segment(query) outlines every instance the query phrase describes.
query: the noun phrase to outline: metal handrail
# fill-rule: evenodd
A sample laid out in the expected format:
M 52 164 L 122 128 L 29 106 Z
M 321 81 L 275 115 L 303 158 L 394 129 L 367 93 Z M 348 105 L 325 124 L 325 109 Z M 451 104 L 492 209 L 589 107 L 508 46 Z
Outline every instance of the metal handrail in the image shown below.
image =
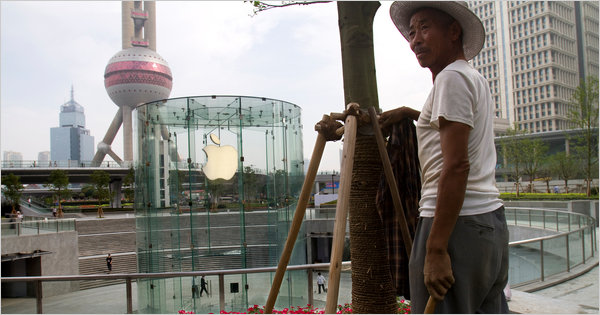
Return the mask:
M 233 269 L 202 271 L 174 272 L 158 273 L 132 273 L 110 274 L 84 275 L 46 276 L 14 277 L 0 277 L 1 282 L 32 282 L 35 284 L 36 300 L 36 309 L 38 314 L 43 314 L 42 301 L 43 295 L 41 283 L 45 281 L 67 281 L 90 280 L 118 280 L 122 279 L 126 281 L 127 314 L 133 314 L 132 289 L 131 282 L 135 279 L 176 278 L 181 277 L 212 276 L 219 276 L 219 298 L 221 310 L 225 308 L 224 283 L 223 279 L 225 275 L 233 275 L 272 272 L 276 271 L 278 267 L 274 267 L 265 267 L 241 269 Z M 316 269 L 321 269 L 328 270 L 330 263 L 315 264 L 293 265 L 287 266 L 287 271 L 307 270 L 309 273 Z M 312 281 L 309 281 L 308 289 L 308 294 L 309 304 L 312 304 Z M 342 266 L 351 266 L 351 262 L 342 262 Z
M 76 231 L 76 219 L 71 218 L 63 219 L 47 218 L 43 220 L 28 220 L 17 222 L 4 222 L 0 223 L 0 230 L 5 231 L 9 231 L 14 229 L 16 233 L 2 232 L 2 238 L 9 237 L 15 237 L 23 235 L 36 235 L 54 233 Z M 24 228 L 32 229 L 37 232 L 30 234 L 24 234 Z M 51 226 L 51 230 L 47 228 Z M 41 233 L 42 231 L 46 233 Z
M 246 274 L 272 272 L 276 271 L 277 266 L 273 267 L 264 267 L 241 269 L 230 269 L 203 271 L 172 272 L 152 273 L 131 273 L 109 274 L 81 275 L 44 276 L 10 277 L 0 277 L 1 282 L 42 281 L 66 281 L 89 280 L 109 280 L 129 278 L 134 279 L 159 278 L 192 277 L 204 276 Z M 286 270 L 290 271 L 316 269 L 327 269 L 330 264 L 328 263 L 293 265 L 288 266 Z M 342 266 L 351 266 L 351 261 L 342 262 Z

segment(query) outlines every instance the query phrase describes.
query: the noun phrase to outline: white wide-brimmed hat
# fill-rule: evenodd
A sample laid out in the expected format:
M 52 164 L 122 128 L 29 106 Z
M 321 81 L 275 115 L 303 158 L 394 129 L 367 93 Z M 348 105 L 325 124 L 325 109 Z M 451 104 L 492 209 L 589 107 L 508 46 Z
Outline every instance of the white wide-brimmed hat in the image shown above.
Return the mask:
M 405 39 L 409 42 L 409 26 L 412 15 L 417 9 L 428 7 L 440 10 L 448 14 L 458 21 L 462 28 L 463 34 L 463 47 L 465 58 L 469 60 L 476 56 L 483 47 L 485 40 L 485 29 L 479 17 L 472 12 L 468 7 L 467 3 L 463 1 L 395 1 L 390 8 L 390 14 L 393 22 Z

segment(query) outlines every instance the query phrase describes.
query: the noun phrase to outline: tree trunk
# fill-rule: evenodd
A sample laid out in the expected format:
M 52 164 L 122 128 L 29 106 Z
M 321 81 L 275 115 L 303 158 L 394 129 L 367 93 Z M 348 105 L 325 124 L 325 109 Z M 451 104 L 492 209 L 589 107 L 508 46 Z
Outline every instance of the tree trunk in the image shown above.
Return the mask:
M 535 192 L 534 191 L 533 179 L 530 179 L 529 184 L 530 182 L 529 192 L 531 193 Z
M 350 220 L 350 240 L 352 267 L 352 300 L 354 313 L 397 313 L 396 299 L 387 256 L 387 250 L 383 226 L 376 209 L 375 199 L 382 168 L 382 163 L 378 153 L 377 146 L 374 136 L 362 134 L 360 126 L 356 141 L 354 168 L 351 187 L 349 216 Z M 337 2 L 342 56 L 345 104 L 356 102 L 365 110 L 369 107 L 378 107 L 378 99 L 373 46 L 373 18 L 381 3 L 365 1 L 361 2 L 344 1 Z

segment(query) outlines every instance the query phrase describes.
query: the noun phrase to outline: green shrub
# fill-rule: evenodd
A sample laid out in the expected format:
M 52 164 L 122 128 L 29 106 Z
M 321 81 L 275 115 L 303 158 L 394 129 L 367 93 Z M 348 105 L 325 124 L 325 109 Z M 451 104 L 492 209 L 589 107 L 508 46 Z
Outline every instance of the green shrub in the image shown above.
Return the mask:
M 598 195 L 588 197 L 587 198 L 585 194 L 581 193 L 557 194 L 553 193 L 520 193 L 518 199 L 515 193 L 501 193 L 499 197 L 503 200 L 571 200 L 594 199 L 598 199 Z

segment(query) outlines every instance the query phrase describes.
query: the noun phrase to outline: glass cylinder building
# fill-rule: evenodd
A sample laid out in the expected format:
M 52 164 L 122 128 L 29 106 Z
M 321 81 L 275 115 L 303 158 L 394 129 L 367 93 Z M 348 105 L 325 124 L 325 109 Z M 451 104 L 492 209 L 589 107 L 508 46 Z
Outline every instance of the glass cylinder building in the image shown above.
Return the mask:
M 135 113 L 135 200 L 138 271 L 152 273 L 238 269 L 276 266 L 286 239 L 304 178 L 301 109 L 296 105 L 283 101 L 257 97 L 233 96 L 199 96 L 162 100 L 138 106 Z M 201 281 L 199 277 L 181 277 L 177 278 L 141 280 L 137 283 L 139 311 L 143 313 L 174 313 L 182 309 L 198 313 L 219 312 L 220 305 L 205 295 L 200 298 Z M 270 286 L 274 273 L 224 276 L 226 311 L 241 311 L 254 304 L 264 305 L 267 297 L 253 288 Z M 308 285 L 306 272 L 287 272 L 276 306 L 292 305 L 293 300 L 306 295 Z M 301 230 L 290 264 L 306 264 L 305 233 Z M 218 295 L 219 278 L 210 276 L 205 279 L 212 296 Z

